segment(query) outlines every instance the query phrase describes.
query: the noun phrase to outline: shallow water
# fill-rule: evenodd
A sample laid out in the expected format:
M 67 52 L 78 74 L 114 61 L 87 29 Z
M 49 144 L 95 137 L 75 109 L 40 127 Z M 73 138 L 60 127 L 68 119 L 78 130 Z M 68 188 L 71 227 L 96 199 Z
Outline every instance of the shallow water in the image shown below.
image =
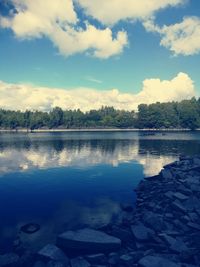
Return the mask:
M 159 132 L 152 135 L 136 132 L 71 132 L 67 133 L 2 134 L 0 136 L 0 251 L 9 250 L 14 239 L 19 235 L 26 246 L 37 249 L 45 243 L 54 241 L 56 234 L 68 229 L 74 229 L 85 226 L 100 227 L 112 221 L 117 221 L 121 203 L 130 203 L 134 205 L 135 195 L 133 190 L 144 176 L 156 175 L 164 165 L 175 160 L 182 154 L 191 155 L 198 154 L 200 150 L 200 134 L 196 132 L 179 132 L 165 133 Z M 30 235 L 19 233 L 20 226 L 30 222 L 41 224 L 41 229 L 37 233 Z

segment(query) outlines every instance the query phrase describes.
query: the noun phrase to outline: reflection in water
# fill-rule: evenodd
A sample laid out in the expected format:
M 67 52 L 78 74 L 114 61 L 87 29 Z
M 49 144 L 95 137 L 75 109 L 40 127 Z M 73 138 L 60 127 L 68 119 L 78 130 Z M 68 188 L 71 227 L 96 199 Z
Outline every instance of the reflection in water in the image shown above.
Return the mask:
M 179 154 L 197 154 L 199 150 L 200 144 L 196 145 L 194 141 L 158 140 L 109 140 L 56 140 L 46 141 L 44 140 L 31 143 L 30 140 L 20 140 L 19 142 L 1 143 L 0 158 L 0 175 L 11 172 L 25 171 L 35 169 L 45 169 L 61 167 L 69 167 L 88 168 L 100 164 L 109 164 L 116 167 L 121 163 L 135 161 L 143 165 L 144 171 L 144 175 L 148 176 L 157 174 L 164 164 L 166 164 L 176 159 Z
M 200 139 L 198 133 L 173 133 L 165 135 L 158 134 L 151 136 L 144 136 L 137 133 L 68 133 L 64 134 L 0 134 L 0 212 L 2 217 L 0 223 L 0 249 L 6 249 L 17 235 L 20 227 L 28 222 L 38 222 L 41 226 L 41 230 L 33 235 L 20 234 L 21 239 L 26 246 L 37 249 L 47 242 L 52 242 L 57 234 L 62 231 L 88 225 L 97 228 L 107 224 L 111 221 L 119 219 L 120 202 L 134 202 L 134 195 L 132 190 L 143 177 L 157 174 L 164 165 L 177 159 L 180 154 L 197 154 L 200 150 Z

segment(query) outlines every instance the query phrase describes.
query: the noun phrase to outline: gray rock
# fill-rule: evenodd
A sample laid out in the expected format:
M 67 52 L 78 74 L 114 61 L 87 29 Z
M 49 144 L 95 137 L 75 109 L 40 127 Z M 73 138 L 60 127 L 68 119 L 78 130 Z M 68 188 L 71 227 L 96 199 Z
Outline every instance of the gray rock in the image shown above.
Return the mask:
M 167 198 L 172 199 L 173 199 L 174 193 L 171 191 L 169 191 L 164 194 Z
M 171 204 L 174 209 L 181 212 L 186 213 L 187 211 L 185 207 L 177 200 L 173 201 L 175 202 L 171 202 L 173 203 Z
M 158 256 L 146 256 L 139 261 L 139 266 L 142 267 L 181 267 L 181 265 L 171 261 L 165 258 Z
M 128 254 L 124 254 L 126 255 L 122 255 L 120 258 L 120 267 L 121 265 L 124 266 L 130 267 L 128 266 L 132 267 L 132 266 L 134 262 L 134 260 L 132 256 Z
M 189 222 L 187 225 L 192 228 L 196 230 L 199 230 L 200 232 L 200 225 L 196 223 Z
M 117 265 L 117 264 L 119 261 L 119 254 L 117 253 L 111 253 L 110 252 L 109 257 L 108 263 L 111 265 Z
M 92 264 L 105 264 L 107 261 L 107 259 L 105 255 L 101 253 L 98 254 L 88 255 L 85 257 L 88 262 Z
M 79 258 L 75 258 L 70 261 L 71 265 L 71 267 L 90 267 L 91 266 L 90 263 L 83 258 L 81 257 L 77 257 Z
M 0 267 L 14 267 L 18 266 L 19 260 L 19 256 L 17 254 L 13 253 L 7 253 L 9 254 L 0 255 Z
M 41 249 L 38 253 L 38 255 L 50 260 L 59 261 L 66 263 L 70 262 L 69 261 L 68 258 L 61 249 L 56 246 L 52 244 L 49 244 L 47 245 Z
M 173 176 L 170 170 L 168 169 L 163 169 L 161 172 L 161 174 L 163 178 L 164 179 L 169 180 L 173 179 Z
M 189 199 L 187 198 L 189 197 L 179 192 L 177 192 L 173 194 L 174 197 L 182 201 Z
M 68 231 L 58 236 L 57 241 L 57 245 L 62 248 L 66 250 L 70 249 L 71 250 L 76 250 L 84 252 L 110 252 L 118 250 L 121 246 L 121 240 L 115 237 L 108 235 L 103 232 L 86 228 L 81 230 L 73 231 Z
M 131 231 L 127 230 L 129 229 L 124 229 L 120 227 L 113 227 L 112 232 L 111 231 L 112 236 L 119 238 L 122 242 L 128 242 L 133 239 L 133 237 Z
M 179 238 L 174 238 L 166 234 L 162 234 L 160 235 L 159 235 L 166 243 L 173 252 L 177 252 L 180 253 L 186 251 L 188 251 L 188 248 L 184 242 Z
M 150 229 L 146 227 L 141 223 L 141 224 L 136 225 L 132 225 L 131 228 L 133 234 L 135 238 L 139 241 L 147 241 L 154 232 Z
M 159 214 L 151 212 L 148 212 L 148 211 L 144 214 L 143 218 L 143 222 L 152 229 L 156 231 L 161 231 L 165 229 L 165 225 L 163 219 L 163 217 Z
M 189 199 L 184 202 L 184 205 L 188 211 L 192 211 L 200 209 L 200 202 L 198 198 L 194 196 L 191 196 Z
M 199 215 L 198 217 L 197 213 L 191 212 L 193 213 L 189 213 L 189 215 L 190 219 L 194 222 L 199 220 Z

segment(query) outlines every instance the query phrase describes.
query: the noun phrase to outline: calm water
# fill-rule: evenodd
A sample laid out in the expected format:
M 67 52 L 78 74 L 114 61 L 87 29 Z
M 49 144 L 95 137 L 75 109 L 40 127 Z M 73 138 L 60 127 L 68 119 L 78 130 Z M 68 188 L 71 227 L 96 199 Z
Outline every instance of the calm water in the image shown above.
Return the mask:
M 68 229 L 74 229 L 84 226 L 100 227 L 113 220 L 117 220 L 121 203 L 134 203 L 135 197 L 133 190 L 144 176 L 156 175 L 164 165 L 177 159 L 180 154 L 192 155 L 200 153 L 200 136 L 199 132 L 187 133 L 174 133 L 147 135 L 135 132 L 74 132 L 69 133 L 49 133 L 27 134 L 0 134 L 0 249 L 9 250 L 13 240 L 19 233 L 19 228 L 24 224 L 31 222 L 39 223 L 42 229 L 33 235 L 19 234 L 26 246 L 36 249 L 48 242 L 52 242 L 55 238 L 56 234 Z

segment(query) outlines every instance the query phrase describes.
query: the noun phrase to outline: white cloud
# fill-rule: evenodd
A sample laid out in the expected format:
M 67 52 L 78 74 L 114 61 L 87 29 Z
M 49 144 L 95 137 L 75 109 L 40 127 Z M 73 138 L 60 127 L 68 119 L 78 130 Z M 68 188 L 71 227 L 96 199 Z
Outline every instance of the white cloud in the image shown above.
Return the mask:
M 177 55 L 181 54 L 186 56 L 196 54 L 200 52 L 200 18 L 196 17 L 185 17 L 182 22 L 167 26 L 167 25 L 160 27 L 154 24 L 153 20 L 145 21 L 144 25 L 147 30 L 151 32 L 155 32 L 160 34 L 162 38 L 160 44 L 165 47 L 169 49 L 171 51 L 176 55 Z
M 122 20 L 143 20 L 155 15 L 156 12 L 169 6 L 176 6 L 185 3 L 186 0 L 145 0 L 141 1 L 135 0 L 64 0 L 47 0 L 43 1 L 39 0 L 8 0 L 13 4 L 15 11 L 10 12 L 8 16 L 4 17 L 0 16 L 0 27 L 4 28 L 8 28 L 12 30 L 17 38 L 24 39 L 40 38 L 44 37 L 49 38 L 58 49 L 60 53 L 65 56 L 69 56 L 78 53 L 85 53 L 98 58 L 108 58 L 120 54 L 128 44 L 128 38 L 127 34 L 123 29 L 114 34 L 110 27 L 97 27 L 87 22 L 81 20 L 75 9 L 74 4 L 78 5 L 83 8 L 85 14 L 90 16 L 107 25 L 113 25 Z M 163 40 L 163 45 L 170 46 L 171 40 Z
M 23 110 L 28 109 L 49 110 L 55 106 L 59 106 L 64 109 L 77 109 L 79 108 L 84 111 L 92 109 L 99 109 L 102 105 L 113 106 L 118 109 L 135 110 L 139 104 L 144 103 L 148 104 L 159 101 L 161 102 L 172 101 L 179 101 L 183 99 L 188 99 L 194 96 L 195 94 L 194 84 L 191 78 L 185 73 L 179 73 L 176 77 L 171 80 L 149 79 L 144 80 L 142 89 L 138 94 L 126 93 L 121 93 L 117 89 L 101 91 L 95 89 L 85 88 L 77 88 L 72 90 L 64 89 L 36 87 L 31 85 L 21 84 L 11 84 L 3 82 L 0 82 L 0 107 L 7 109 L 19 109 Z
M 91 55 L 100 58 L 107 58 L 121 53 L 128 42 L 127 37 L 127 33 L 122 30 L 116 33 L 115 38 L 110 28 L 98 28 L 88 23 L 82 22 L 85 24 L 85 28 L 77 27 L 78 20 L 77 15 L 74 9 L 73 0 L 58 0 L 54 1 L 50 0 L 43 1 L 37 0 L 12 0 L 12 2 L 15 7 L 17 12 L 13 12 L 12 16 L 6 17 L 0 17 L 0 26 L 3 28 L 10 28 L 18 38 L 25 39 L 40 38 L 44 36 L 50 39 L 59 50 L 60 53 L 66 56 L 72 55 L 76 53 L 88 52 Z
M 132 19 L 130 20 L 139 19 L 143 19 L 153 15 L 157 11 L 165 8 L 169 6 L 174 6 L 185 3 L 185 0 L 144 0 L 140 1 L 136 0 L 94 0 L 76 0 L 84 9 L 87 14 L 91 16 L 105 24 L 114 24 L 121 20 Z

